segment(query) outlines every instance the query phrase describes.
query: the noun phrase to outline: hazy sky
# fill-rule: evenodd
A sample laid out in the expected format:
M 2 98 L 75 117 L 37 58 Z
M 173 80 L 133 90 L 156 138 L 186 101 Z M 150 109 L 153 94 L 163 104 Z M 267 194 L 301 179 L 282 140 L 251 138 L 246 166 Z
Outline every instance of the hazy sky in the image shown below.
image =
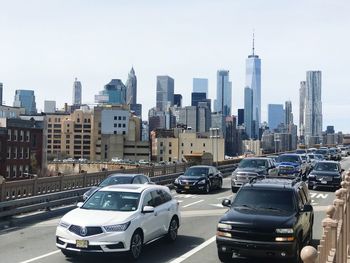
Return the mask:
M 209 78 L 209 95 L 213 100 L 216 96 L 216 70 L 229 69 L 233 90 L 233 114 L 237 114 L 237 108 L 243 107 L 243 92 L 245 81 L 245 59 L 251 52 L 252 32 L 254 28 L 256 37 L 256 52 L 262 60 L 262 120 L 267 120 L 267 103 L 284 103 L 287 99 L 293 102 L 294 121 L 298 124 L 299 106 L 299 82 L 305 79 L 307 70 L 322 70 L 323 126 L 334 125 L 336 130 L 350 131 L 349 57 L 350 37 L 350 0 L 344 0 L 202 0 L 198 1 L 184 0 L 145 0 L 141 1 L 95 0 L 48 0 L 36 1 L 0 0 L 0 80 L 4 85 L 4 100 L 7 105 L 12 105 L 16 89 L 35 89 L 38 110 L 43 109 L 43 100 L 56 100 L 59 109 L 66 102 L 72 102 L 72 86 L 75 76 L 83 83 L 83 103 L 94 103 L 94 96 L 113 78 L 121 78 L 125 83 L 130 67 L 134 66 L 138 80 L 138 102 L 143 104 L 143 116 L 147 117 L 148 109 L 156 105 L 156 75 L 169 75 L 175 79 L 175 93 L 181 93 L 184 99 L 183 104 L 189 105 L 193 77 Z

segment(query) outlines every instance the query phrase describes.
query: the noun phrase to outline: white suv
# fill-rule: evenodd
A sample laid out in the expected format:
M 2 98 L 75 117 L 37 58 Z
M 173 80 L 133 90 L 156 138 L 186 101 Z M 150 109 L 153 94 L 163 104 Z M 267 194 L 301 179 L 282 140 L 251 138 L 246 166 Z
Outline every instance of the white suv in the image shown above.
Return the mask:
M 97 191 L 92 195 L 83 203 L 79 203 L 77 208 L 64 215 L 59 224 L 56 231 L 56 246 L 67 256 L 72 256 L 86 252 L 127 252 L 131 260 L 136 260 L 140 256 L 143 245 L 151 242 L 165 235 L 169 241 L 176 241 L 180 220 L 179 204 L 172 196 L 168 188 L 160 185 L 111 185 L 103 188 Z

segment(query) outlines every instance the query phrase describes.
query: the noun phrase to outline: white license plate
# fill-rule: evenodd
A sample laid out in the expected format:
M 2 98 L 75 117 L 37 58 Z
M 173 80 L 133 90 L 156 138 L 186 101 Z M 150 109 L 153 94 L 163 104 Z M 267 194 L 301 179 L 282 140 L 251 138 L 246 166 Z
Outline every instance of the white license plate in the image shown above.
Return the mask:
M 88 248 L 88 240 L 76 240 L 76 247 L 79 248 Z
M 190 189 L 190 186 L 184 186 L 184 189 Z
M 321 181 L 321 184 L 327 184 L 327 181 Z

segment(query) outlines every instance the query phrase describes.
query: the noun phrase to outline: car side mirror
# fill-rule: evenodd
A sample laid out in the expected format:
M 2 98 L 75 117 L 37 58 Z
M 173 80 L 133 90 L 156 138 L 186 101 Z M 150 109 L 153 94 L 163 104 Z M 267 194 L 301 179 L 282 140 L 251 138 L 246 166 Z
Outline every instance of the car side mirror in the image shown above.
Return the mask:
M 231 207 L 231 200 L 229 199 L 225 199 L 222 201 L 222 205 L 225 207 Z
M 301 212 L 309 212 L 313 211 L 313 209 L 312 205 L 308 204 L 305 204 Z
M 142 212 L 142 213 L 146 213 L 144 214 L 149 213 L 153 213 L 155 209 L 153 206 L 144 206 Z
M 84 202 L 78 202 L 76 206 L 79 208 L 83 206 Z

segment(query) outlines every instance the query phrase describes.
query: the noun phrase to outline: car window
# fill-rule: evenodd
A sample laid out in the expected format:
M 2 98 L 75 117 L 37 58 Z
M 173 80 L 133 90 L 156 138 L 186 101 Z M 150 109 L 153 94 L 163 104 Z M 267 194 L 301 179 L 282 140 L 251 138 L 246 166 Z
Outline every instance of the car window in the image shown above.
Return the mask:
M 303 196 L 302 195 L 299 189 L 298 190 L 298 196 L 297 194 L 298 200 L 298 206 L 301 210 L 303 208 L 304 204 Z
M 189 168 L 185 171 L 184 176 L 207 176 L 209 171 L 209 169 L 205 167 L 191 167 Z
M 298 192 L 299 195 L 302 200 L 303 205 L 306 204 L 307 200 L 305 195 L 303 191 L 302 192 L 302 188 L 300 188 L 299 187 Z
M 317 163 L 314 169 L 316 171 L 339 171 L 338 164 L 336 163 L 328 163 L 321 162 Z
M 161 194 L 161 190 L 155 190 L 151 192 L 152 197 L 153 201 L 154 207 L 156 207 L 164 203 L 164 201 Z
M 161 190 L 161 195 L 164 202 L 165 203 L 173 199 L 172 198 L 172 197 L 168 192 Z
M 141 184 L 142 183 L 140 179 L 140 176 L 136 176 L 135 178 L 134 176 L 133 184 Z
M 309 203 L 311 203 L 311 198 L 309 194 L 308 188 L 307 187 L 305 183 L 302 187 L 302 190 L 306 198 L 306 202 Z
M 111 176 L 103 180 L 99 186 L 104 187 L 104 186 L 120 184 L 128 184 L 132 183 L 132 178 L 127 176 Z
M 151 193 L 149 192 L 148 194 L 147 192 L 144 198 L 142 207 L 147 206 L 152 206 L 154 207 L 153 199 Z
M 149 182 L 149 179 L 146 177 L 141 175 L 140 177 L 139 175 L 140 180 L 142 184 L 145 184 Z

